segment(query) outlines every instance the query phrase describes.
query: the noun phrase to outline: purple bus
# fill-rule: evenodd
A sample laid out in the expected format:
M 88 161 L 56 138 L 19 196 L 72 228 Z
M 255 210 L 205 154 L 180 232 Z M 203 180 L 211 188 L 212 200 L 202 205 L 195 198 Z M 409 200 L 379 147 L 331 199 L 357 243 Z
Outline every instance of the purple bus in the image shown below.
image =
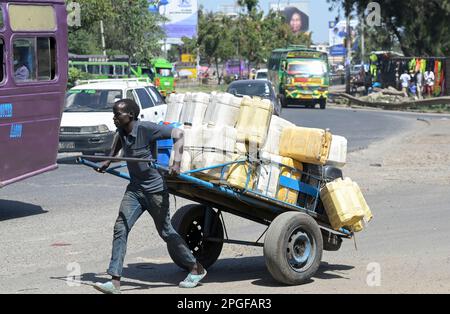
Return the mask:
M 234 59 L 230 59 L 232 60 L 228 60 L 225 64 L 225 72 L 227 76 L 235 76 L 235 75 L 243 77 L 248 77 L 248 65 L 244 60 Z
M 14 1 L 0 0 L 0 184 L 0 188 L 4 186 L 15 182 L 56 168 L 60 122 L 63 108 L 67 79 L 68 50 L 67 43 L 67 14 L 64 0 L 30 0 Z

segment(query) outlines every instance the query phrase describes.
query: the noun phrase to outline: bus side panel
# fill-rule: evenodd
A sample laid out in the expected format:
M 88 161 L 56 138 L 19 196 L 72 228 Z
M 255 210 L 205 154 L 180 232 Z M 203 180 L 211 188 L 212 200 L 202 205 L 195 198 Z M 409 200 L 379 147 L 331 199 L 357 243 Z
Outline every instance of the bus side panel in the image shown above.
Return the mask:
M 58 24 L 58 31 L 51 36 L 56 39 L 57 47 L 57 71 L 58 75 L 55 81 L 47 82 L 32 82 L 18 85 L 14 82 L 12 69 L 7 66 L 7 75 L 5 83 L 1 88 L 0 99 L 0 187 L 55 168 L 58 148 L 60 123 L 67 83 L 67 68 L 68 56 L 67 33 L 67 14 L 65 5 L 63 1 L 61 4 L 54 3 Z M 7 49 L 8 65 L 12 64 L 11 55 L 12 57 L 11 46 L 8 42 L 13 34 L 6 28 L 4 35 Z M 48 33 L 30 33 L 18 33 L 19 35 L 29 37 L 49 36 Z
M 6 119 L 0 117 L 0 161 L 0 186 L 12 183 L 18 181 L 27 177 L 32 176 L 56 167 L 60 121 L 60 107 L 55 105 L 57 99 L 58 103 L 64 102 L 64 97 L 59 94 L 48 93 L 48 94 L 17 96 L 10 103 L 12 107 L 12 117 Z M 34 108 L 37 111 L 32 115 Z

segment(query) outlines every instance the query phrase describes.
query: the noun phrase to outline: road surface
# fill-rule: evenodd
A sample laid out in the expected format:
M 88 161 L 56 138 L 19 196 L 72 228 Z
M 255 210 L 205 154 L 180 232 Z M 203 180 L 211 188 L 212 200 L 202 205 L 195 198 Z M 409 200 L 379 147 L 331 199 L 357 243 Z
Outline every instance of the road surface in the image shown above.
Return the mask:
M 351 153 L 344 173 L 359 182 L 375 216 L 374 221 L 365 232 L 357 235 L 356 241 L 346 241 L 341 251 L 324 253 L 322 266 L 309 284 L 293 287 L 283 286 L 274 281 L 266 269 L 261 248 L 225 245 L 220 260 L 211 268 L 203 285 L 195 289 L 195 293 L 237 294 L 242 293 L 315 293 L 450 292 L 450 212 L 447 207 L 450 202 L 450 122 L 437 115 L 422 115 L 346 109 L 311 110 L 290 108 L 283 111 L 283 116 L 298 125 L 331 129 L 334 133 L 348 137 Z M 76 165 L 62 154 L 59 169 L 0 190 L 0 293 L 97 293 L 91 286 L 93 282 L 106 280 L 105 271 L 109 262 L 113 227 L 120 201 L 126 186 L 126 181 L 107 175 L 99 175 L 90 169 Z M 130 236 L 123 281 L 123 293 L 193 293 L 177 288 L 178 283 L 186 275 L 169 260 L 164 243 L 160 240 L 149 216 L 143 215 Z M 256 240 L 265 228 L 234 216 L 226 215 L 229 237 L 245 240 Z M 179 207 L 187 201 L 177 198 L 175 207 Z

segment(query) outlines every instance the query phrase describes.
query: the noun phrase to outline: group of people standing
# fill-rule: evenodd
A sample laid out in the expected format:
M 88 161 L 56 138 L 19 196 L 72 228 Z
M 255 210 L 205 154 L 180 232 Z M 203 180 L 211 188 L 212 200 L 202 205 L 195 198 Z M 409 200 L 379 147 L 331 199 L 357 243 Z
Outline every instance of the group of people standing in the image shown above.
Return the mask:
M 423 73 L 419 70 L 410 74 L 406 69 L 400 77 L 401 86 L 405 97 L 407 97 L 411 94 L 419 99 L 423 99 L 423 94 L 431 98 L 434 89 L 435 81 L 435 76 L 434 71 L 428 70 Z

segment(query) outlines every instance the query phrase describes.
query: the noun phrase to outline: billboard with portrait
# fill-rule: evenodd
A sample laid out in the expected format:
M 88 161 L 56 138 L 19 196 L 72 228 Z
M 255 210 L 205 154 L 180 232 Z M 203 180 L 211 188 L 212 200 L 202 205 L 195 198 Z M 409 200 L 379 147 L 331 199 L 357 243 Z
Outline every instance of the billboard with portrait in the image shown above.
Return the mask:
M 275 4 L 271 4 L 270 8 L 273 10 L 282 12 L 286 19 L 286 22 L 289 24 L 292 31 L 295 34 L 302 32 L 309 32 L 309 1 L 299 1 L 297 2 L 279 3 Z
M 159 10 L 161 15 L 165 16 L 167 20 L 163 26 L 167 36 L 167 43 L 178 44 L 182 42 L 180 38 L 185 37 L 192 38 L 197 36 L 198 12 L 198 0 L 167 0 L 165 1 L 159 1 Z

